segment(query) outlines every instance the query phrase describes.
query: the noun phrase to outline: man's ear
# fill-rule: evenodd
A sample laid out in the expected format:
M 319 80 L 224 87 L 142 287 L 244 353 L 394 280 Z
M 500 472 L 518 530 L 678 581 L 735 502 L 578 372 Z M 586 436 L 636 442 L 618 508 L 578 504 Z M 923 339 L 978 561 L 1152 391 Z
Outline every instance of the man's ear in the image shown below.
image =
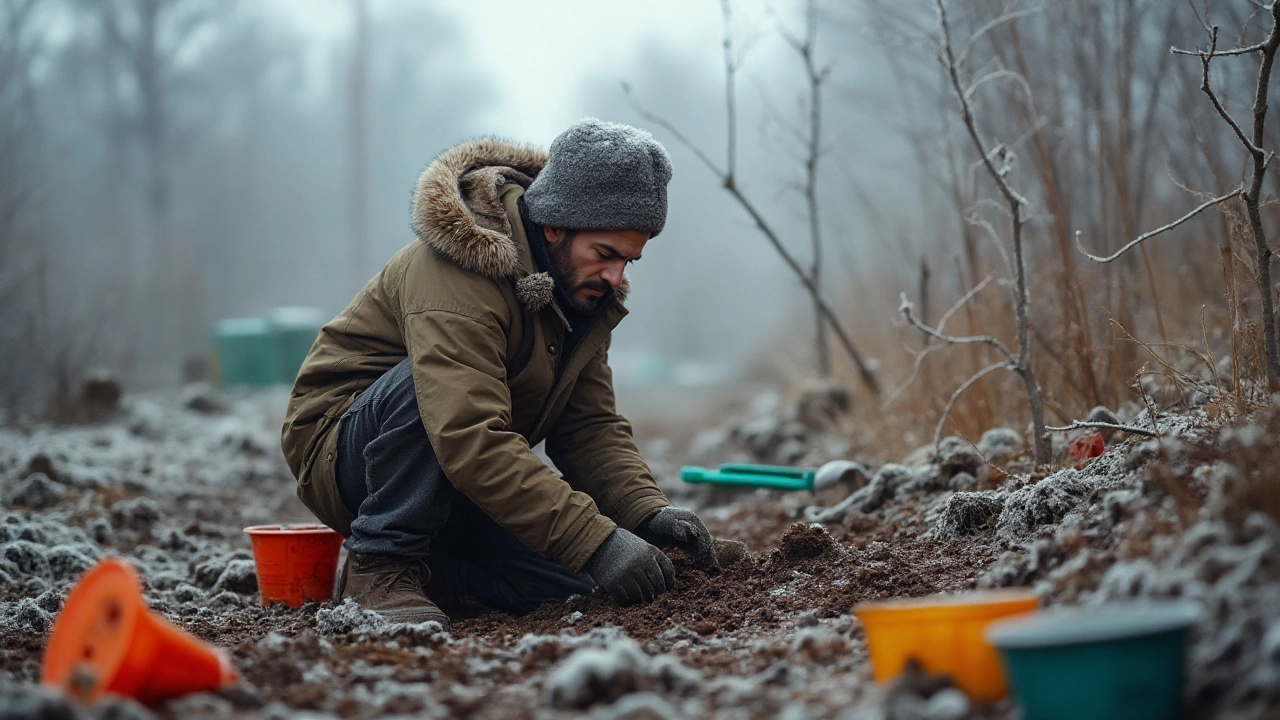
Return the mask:
M 546 240 L 549 245 L 553 245 L 561 241 L 565 234 L 565 229 L 543 225 L 542 227 Z

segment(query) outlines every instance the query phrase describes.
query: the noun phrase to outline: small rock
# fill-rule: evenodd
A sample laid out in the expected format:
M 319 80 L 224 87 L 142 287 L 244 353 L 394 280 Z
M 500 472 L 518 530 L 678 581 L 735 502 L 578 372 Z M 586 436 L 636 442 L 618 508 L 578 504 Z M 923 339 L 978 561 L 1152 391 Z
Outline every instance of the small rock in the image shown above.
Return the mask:
M 144 538 L 150 538 L 152 528 L 161 516 L 160 508 L 154 501 L 146 497 L 139 497 L 134 499 L 118 502 L 111 509 L 111 518 L 113 527 L 117 530 L 128 530 L 138 533 Z
M 184 387 L 179 397 L 179 401 L 182 407 L 197 413 L 208 415 L 221 414 L 227 412 L 227 406 L 217 394 L 215 389 L 207 383 L 197 382 Z
M 948 481 L 947 488 L 954 491 L 971 491 L 977 484 L 977 478 L 966 472 L 958 472 Z
M 748 552 L 747 545 L 740 541 L 718 538 L 714 539 L 714 552 L 717 560 L 722 569 L 736 564 L 745 558 Z
M 853 394 L 847 386 L 831 378 L 807 380 L 796 403 L 797 419 L 809 428 L 818 430 L 829 428 L 850 412 L 853 405 Z
M 255 561 L 238 558 L 228 562 L 212 588 L 213 593 L 226 590 L 244 595 L 252 594 L 258 592 L 258 583 L 256 575 Z
M 67 493 L 66 489 L 54 482 L 45 474 L 41 472 L 36 472 L 17 482 L 5 496 L 4 503 L 10 507 L 22 507 L 37 510 L 46 509 L 59 503 L 65 498 Z
M 1121 424 L 1119 419 L 1114 412 L 1104 406 L 1098 406 L 1089 411 L 1085 419 L 1086 422 L 1097 423 L 1104 423 L 1116 425 Z
M 976 476 L 985 463 L 983 457 L 973 445 L 968 441 L 956 436 L 950 436 L 943 439 L 938 445 L 936 461 L 941 468 L 943 475 L 948 478 L 959 472 L 965 472 Z
M 96 422 L 106 418 L 118 411 L 123 393 L 120 382 L 107 370 L 97 368 L 86 374 L 79 391 L 76 420 L 83 422 Z
M 977 450 L 989 463 L 996 464 L 1007 461 L 1022 451 L 1023 443 L 1021 435 L 1015 430 L 1005 427 L 998 427 L 987 430 L 982 436 L 977 445 Z
M 806 610 L 798 615 L 796 619 L 796 628 L 804 628 L 815 627 L 819 624 L 818 615 L 815 610 Z
M 1002 500 L 988 493 L 978 492 L 957 492 L 948 499 L 934 530 L 934 536 L 943 539 L 956 539 L 963 536 L 975 534 L 989 534 L 994 528 L 1003 508 L 1004 504 Z

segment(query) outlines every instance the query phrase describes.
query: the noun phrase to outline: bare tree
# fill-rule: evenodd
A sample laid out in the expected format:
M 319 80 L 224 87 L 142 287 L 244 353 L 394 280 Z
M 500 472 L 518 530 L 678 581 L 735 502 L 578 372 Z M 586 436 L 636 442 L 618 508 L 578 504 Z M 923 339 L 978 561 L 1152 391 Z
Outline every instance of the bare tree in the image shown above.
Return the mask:
M 352 292 L 365 285 L 369 263 L 368 210 L 367 193 L 368 171 L 368 143 L 367 139 L 369 40 L 369 12 L 366 0 L 353 0 L 354 25 L 355 30 L 350 67 L 347 130 L 347 152 L 350 272 L 352 277 Z
M 1012 257 L 1008 255 L 993 226 L 973 214 L 970 218 L 992 236 L 1000 248 L 1011 283 L 1012 301 L 1015 313 L 1017 344 L 1015 353 L 994 335 L 955 336 L 946 334 L 942 327 L 958 307 L 974 296 L 981 286 L 963 297 L 935 328 L 929 326 L 916 316 L 914 308 L 903 293 L 900 311 L 905 319 L 920 330 L 947 345 L 985 345 L 995 350 L 1002 359 L 981 369 L 958 387 L 951 395 L 935 429 L 934 440 L 936 447 L 949 412 L 963 393 L 987 376 L 1002 370 L 1013 371 L 1022 381 L 1027 395 L 1031 418 L 1035 463 L 1046 464 L 1051 460 L 1050 445 L 1045 431 L 1044 406 L 1041 388 L 1032 365 L 1024 234 L 1028 213 L 1028 201 L 1013 185 L 1010 177 L 1016 158 L 1013 148 L 1003 143 L 990 146 L 978 127 L 971 100 L 977 90 L 985 83 L 1004 80 L 1019 84 L 1029 94 L 1025 79 L 1019 74 L 1006 69 L 993 70 L 969 82 L 963 81 L 960 75 L 974 45 L 984 35 L 1002 24 L 1016 21 L 1023 13 L 1006 12 L 974 31 L 965 46 L 958 52 L 954 49 L 945 0 L 935 0 L 940 34 L 939 58 L 957 102 L 964 127 L 980 158 L 980 162 L 995 185 L 1007 209 Z
M 182 152 L 175 112 L 175 96 L 192 79 L 184 70 L 181 51 L 215 18 L 230 11 L 230 4 L 209 0 L 80 0 L 81 6 L 96 16 L 101 40 L 103 83 L 117 98 L 113 105 L 120 116 L 106 119 L 108 135 L 119 134 L 139 149 L 145 174 L 146 242 L 144 251 L 137 254 L 135 312 L 151 315 L 151 340 L 167 348 L 182 342 L 179 319 L 198 316 L 200 276 L 172 225 L 172 169 L 175 158 Z
M 1271 75 L 1277 51 L 1280 47 L 1280 1 L 1266 4 L 1255 2 L 1271 19 L 1271 27 L 1265 39 L 1258 43 L 1224 50 L 1218 50 L 1219 25 L 1209 25 L 1207 15 L 1199 19 L 1208 39 L 1208 49 L 1184 50 L 1171 47 L 1171 54 L 1199 57 L 1202 69 L 1200 90 L 1207 96 L 1215 111 L 1246 151 L 1249 159 L 1248 180 L 1232 190 L 1207 200 L 1178 219 L 1138 236 L 1110 255 L 1100 256 L 1085 252 L 1077 232 L 1077 245 L 1086 256 L 1097 263 L 1111 263 L 1149 240 L 1182 225 L 1205 210 L 1238 197 L 1244 205 L 1250 239 L 1254 248 L 1254 277 L 1260 292 L 1264 354 L 1267 374 L 1272 383 L 1280 382 L 1280 348 L 1277 344 L 1274 291 L 1272 287 L 1270 266 L 1273 253 L 1268 241 L 1261 211 L 1266 170 L 1276 153 L 1266 149 L 1266 119 Z M 1259 56 L 1252 111 L 1253 123 L 1248 133 L 1224 105 L 1211 81 L 1210 70 L 1214 58 L 1255 54 Z
M 822 144 L 821 97 L 823 86 L 829 75 L 829 68 L 817 65 L 814 52 L 819 18 L 816 0 L 807 0 L 805 11 L 805 32 L 800 38 L 783 31 L 782 37 L 800 57 L 805 67 L 808 92 L 808 121 L 806 130 L 792 129 L 792 133 L 805 147 L 805 180 L 802 187 L 808 221 L 811 262 L 807 269 L 783 241 L 781 235 L 739 185 L 737 171 L 737 111 L 736 76 L 742 65 L 742 58 L 736 53 L 732 29 L 732 14 L 729 0 L 721 0 L 724 28 L 723 51 L 725 72 L 726 138 L 726 160 L 722 167 L 669 121 L 636 103 L 636 110 L 649 121 L 665 129 L 680 143 L 690 150 L 717 178 L 721 185 L 751 218 L 757 228 L 804 287 L 813 302 L 816 321 L 815 346 L 820 372 L 829 373 L 829 354 L 825 329 L 829 328 L 856 368 L 864 385 L 876 396 L 880 393 L 879 383 L 870 367 L 821 293 L 822 239 L 818 201 L 818 172 L 824 149 Z M 624 84 L 624 88 L 630 96 L 630 88 Z
M 0 406 L 13 410 L 29 402 L 33 387 L 39 384 L 33 374 L 38 366 L 31 333 L 35 310 L 33 278 L 39 262 L 40 245 L 36 234 L 40 178 L 35 171 L 38 165 L 32 151 L 38 144 L 39 131 L 30 71 L 41 50 L 33 29 L 38 5 L 37 0 L 4 0 L 0 5 L 0 301 L 5 309 L 5 319 L 0 325 L 0 345 L 6 349 L 0 353 Z

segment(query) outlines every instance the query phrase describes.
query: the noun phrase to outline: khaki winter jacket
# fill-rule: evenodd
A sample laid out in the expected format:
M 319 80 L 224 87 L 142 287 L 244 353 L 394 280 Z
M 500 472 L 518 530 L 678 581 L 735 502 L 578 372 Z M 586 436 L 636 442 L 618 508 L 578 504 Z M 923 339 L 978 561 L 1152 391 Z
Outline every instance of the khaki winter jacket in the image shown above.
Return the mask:
M 628 422 L 616 412 L 611 372 L 606 357 L 612 330 L 624 316 L 625 285 L 568 358 L 560 358 L 567 327 L 553 306 L 550 276 L 537 272 L 515 202 L 546 163 L 545 151 L 486 138 L 459 145 L 440 155 L 419 178 L 411 213 L 417 238 L 399 251 L 336 318 L 323 327 L 296 378 L 282 435 L 283 452 L 298 482 L 298 496 L 325 524 L 348 536 L 353 518 L 339 497 L 334 472 L 338 420 L 359 394 L 406 356 L 410 358 L 418 405 L 427 434 L 445 474 L 459 491 L 530 547 L 577 573 L 616 525 L 632 530 L 648 512 L 669 504 L 639 454 Z M 552 471 L 529 448 L 546 439 L 548 454 L 565 478 Z

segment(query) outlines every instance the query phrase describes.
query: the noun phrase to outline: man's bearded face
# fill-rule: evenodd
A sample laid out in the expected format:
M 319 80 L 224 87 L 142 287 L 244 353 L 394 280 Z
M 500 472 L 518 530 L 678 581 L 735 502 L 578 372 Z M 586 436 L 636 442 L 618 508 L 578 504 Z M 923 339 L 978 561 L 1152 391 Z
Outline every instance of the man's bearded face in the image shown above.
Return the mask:
M 580 313 L 589 313 L 596 310 L 602 298 L 621 284 L 626 264 L 640 259 L 640 254 L 649 238 L 648 232 L 629 230 L 567 230 L 543 226 L 556 281 L 567 296 L 573 310 Z

